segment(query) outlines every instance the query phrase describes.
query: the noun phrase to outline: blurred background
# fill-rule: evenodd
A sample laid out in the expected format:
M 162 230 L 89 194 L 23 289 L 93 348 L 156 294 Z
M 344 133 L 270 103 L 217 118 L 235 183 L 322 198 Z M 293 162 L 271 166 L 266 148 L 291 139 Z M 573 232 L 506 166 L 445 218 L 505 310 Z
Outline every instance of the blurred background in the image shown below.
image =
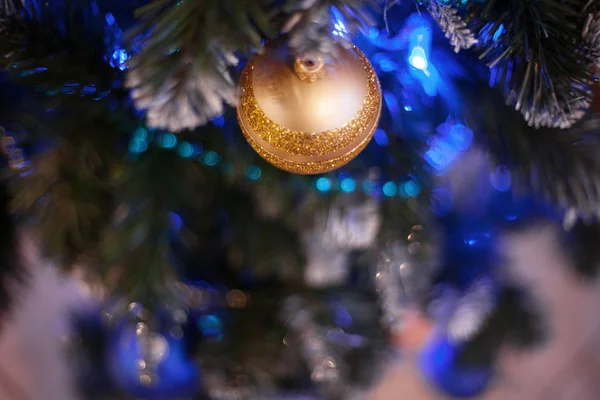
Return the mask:
M 600 396 L 599 258 L 600 160 L 596 70 L 600 62 L 600 1 L 441 0 L 415 1 L 324 0 L 142 1 L 0 0 L 0 400 L 124 399 L 193 400 L 323 399 L 328 400 L 444 399 L 448 398 L 594 400 Z

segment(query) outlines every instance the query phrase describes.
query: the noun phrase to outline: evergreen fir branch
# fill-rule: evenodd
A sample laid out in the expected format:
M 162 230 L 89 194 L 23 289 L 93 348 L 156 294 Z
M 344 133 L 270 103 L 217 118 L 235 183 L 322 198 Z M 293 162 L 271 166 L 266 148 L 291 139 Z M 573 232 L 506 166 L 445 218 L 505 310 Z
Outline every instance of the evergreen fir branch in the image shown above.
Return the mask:
M 473 31 L 478 32 L 481 56 L 492 70 L 492 82 L 506 91 L 507 101 L 523 114 L 528 123 L 537 128 L 545 126 L 567 128 L 582 118 L 591 103 L 592 94 L 590 88 L 592 80 L 589 59 L 579 50 L 585 46 L 582 36 L 585 20 L 581 13 L 587 0 L 546 0 L 537 2 L 514 0 L 490 0 L 483 5 L 472 6 L 467 21 Z
M 600 11 L 595 13 L 590 13 L 587 18 L 583 32 L 583 38 L 586 44 L 584 56 L 591 61 L 593 68 L 598 69 L 600 68 Z
M 346 41 L 340 41 L 340 36 L 350 37 L 360 32 L 365 32 L 367 28 L 375 24 L 372 11 L 379 9 L 374 0 L 305 0 L 301 1 L 287 0 L 283 6 L 283 11 L 288 16 L 282 30 L 288 34 L 287 40 L 293 54 L 298 55 L 313 51 L 333 56 L 337 54 L 338 44 L 347 45 Z M 335 27 L 332 15 L 334 8 L 343 16 L 344 31 L 340 31 L 337 36 L 333 34 Z
M 458 358 L 458 364 L 470 366 L 489 366 L 493 364 L 499 352 L 505 344 L 519 350 L 530 349 L 543 343 L 546 338 L 544 320 L 536 306 L 531 303 L 531 299 L 524 293 L 523 289 L 511 286 L 506 286 L 501 291 L 496 307 L 478 333 L 463 345 L 463 349 Z
M 458 13 L 458 10 L 452 7 L 441 4 L 437 1 L 430 1 L 428 8 L 429 12 L 440 27 L 456 53 L 457 53 L 462 49 L 468 49 L 479 42 L 478 40 L 470 29 L 468 28 L 466 23 Z
M 10 17 L 22 12 L 27 9 L 27 5 L 30 4 L 30 0 L 0 0 L 0 19 Z
M 202 176 L 198 165 L 194 161 L 181 158 L 174 152 L 153 147 L 137 161 L 128 167 L 118 179 L 115 191 L 119 205 L 113 216 L 111 226 L 105 231 L 102 246 L 102 261 L 104 265 L 104 274 L 109 288 L 133 301 L 140 302 L 150 309 L 164 307 L 164 302 L 174 296 L 173 285 L 176 281 L 177 260 L 174 256 L 171 240 L 172 225 L 170 215 L 172 211 L 199 204 L 199 199 L 204 193 L 201 186 Z
M 40 233 L 43 253 L 68 270 L 73 263 L 83 260 L 95 260 L 99 257 L 98 246 L 100 235 L 106 226 L 113 209 L 113 197 L 111 181 L 118 155 L 118 144 L 122 131 L 128 129 L 129 119 L 119 112 L 109 111 L 106 103 L 90 102 L 58 102 L 63 109 L 47 113 L 44 119 L 37 119 L 34 110 L 37 110 L 36 103 L 29 97 L 30 116 L 22 116 L 17 113 L 9 114 L 11 119 L 27 133 L 28 137 L 36 141 L 38 150 L 32 154 L 32 160 L 27 170 L 14 175 L 14 197 L 12 206 L 17 215 L 35 221 Z M 41 147 L 38 143 L 44 143 L 46 147 Z
M 457 306 L 450 319 L 447 329 L 449 338 L 457 343 L 461 343 L 470 340 L 480 331 L 495 308 L 497 295 L 494 287 L 495 283 L 489 277 L 482 277 L 475 281 L 458 302 Z
M 53 12 L 47 7 L 36 8 L 33 0 L 24 0 L 17 6 L 25 9 L 0 18 L 0 68 L 8 71 L 15 80 L 51 95 L 78 95 L 96 100 L 107 96 L 115 86 L 114 82 L 119 80 L 119 71 L 112 68 L 104 60 L 105 55 L 104 40 L 104 19 L 96 17 L 88 2 L 74 2 L 67 11 Z
M 261 285 L 260 290 L 254 290 L 246 293 L 252 300 L 243 308 L 229 310 L 231 317 L 225 320 L 225 335 L 218 341 L 208 340 L 202 343 L 196 356 L 207 377 L 206 388 L 212 398 L 227 398 L 226 394 L 236 393 L 242 398 L 269 398 L 278 383 L 303 375 L 303 364 L 297 349 L 291 344 L 286 327 L 275 317 L 280 311 L 282 298 L 289 293 L 289 288 L 283 288 L 278 285 Z
M 99 237 L 110 211 L 110 192 L 107 183 L 107 170 L 99 154 L 91 143 L 87 142 L 76 145 L 61 139 L 61 144 L 56 148 L 35 158 L 30 171 L 15 180 L 14 188 L 15 193 L 12 205 L 13 211 L 20 215 L 34 218 L 40 233 L 43 253 L 55 260 L 64 268 L 69 269 L 82 258 L 96 256 L 97 244 Z
M 600 161 L 597 156 L 600 146 L 600 118 L 593 113 L 567 131 L 556 128 L 547 128 L 533 129 L 515 112 L 509 111 L 492 89 L 470 87 L 463 91 L 465 108 L 469 110 L 465 117 L 480 144 L 488 149 L 498 164 L 507 166 L 511 172 L 513 189 L 519 192 L 533 193 L 546 200 L 562 211 L 572 208 L 581 216 L 588 218 L 597 214 L 600 209 Z
M 238 64 L 236 52 L 248 53 L 261 47 L 262 34 L 269 30 L 268 18 L 265 10 L 271 0 L 211 1 L 177 1 L 157 0 L 138 10 L 141 23 L 129 33 L 132 43 L 142 49 L 131 58 L 126 84 L 131 90 L 135 105 L 140 109 L 146 110 L 149 126 L 178 131 L 194 128 L 206 124 L 210 119 L 222 115 L 226 104 L 235 106 L 237 102 L 237 88 L 228 68 Z

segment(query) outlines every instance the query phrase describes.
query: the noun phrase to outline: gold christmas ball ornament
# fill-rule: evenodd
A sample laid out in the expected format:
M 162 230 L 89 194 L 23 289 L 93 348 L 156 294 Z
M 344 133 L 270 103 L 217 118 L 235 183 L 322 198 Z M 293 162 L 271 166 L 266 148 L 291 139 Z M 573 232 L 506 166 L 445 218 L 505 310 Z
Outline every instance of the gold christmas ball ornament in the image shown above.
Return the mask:
M 353 159 L 364 149 L 371 139 L 377 126 L 381 110 L 381 90 L 374 69 L 363 53 L 356 46 L 339 44 L 338 56 L 334 58 L 309 53 L 301 58 L 292 59 L 283 41 L 275 41 L 266 45 L 263 52 L 250 60 L 244 69 L 240 81 L 241 97 L 237 112 L 239 123 L 248 142 L 265 160 L 281 169 L 298 174 L 319 174 L 339 168 Z

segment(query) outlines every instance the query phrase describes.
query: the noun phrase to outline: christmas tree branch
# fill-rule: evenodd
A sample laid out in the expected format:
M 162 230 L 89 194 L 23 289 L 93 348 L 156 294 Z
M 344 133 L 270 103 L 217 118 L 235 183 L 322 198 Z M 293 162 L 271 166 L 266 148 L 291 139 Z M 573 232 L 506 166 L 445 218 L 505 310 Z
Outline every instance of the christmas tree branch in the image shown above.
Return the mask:
M 16 171 L 13 188 L 15 194 L 12 205 L 13 209 L 17 214 L 34 219 L 39 230 L 44 253 L 66 268 L 70 268 L 84 257 L 96 257 L 99 235 L 112 211 L 112 199 L 110 181 L 112 159 L 111 146 L 115 144 L 115 133 L 120 132 L 111 119 L 100 113 L 92 117 L 79 119 L 69 116 L 53 126 L 39 125 L 36 130 L 31 124 L 27 125 L 38 138 L 47 137 L 48 132 L 53 133 L 52 146 L 34 157 L 27 171 Z
M 103 60 L 105 51 L 104 42 L 105 35 L 103 20 L 96 17 L 88 2 L 68 0 L 68 13 L 57 15 L 49 10 L 45 5 L 40 5 L 31 0 L 24 0 L 14 7 L 20 12 L 6 12 L 15 9 L 11 6 L 5 9 L 5 15 L 0 17 L 0 68 L 5 69 L 20 83 L 26 84 L 53 95 L 75 95 L 96 99 L 106 97 L 114 86 L 113 82 L 119 79 L 119 71 L 112 68 Z
M 140 302 L 149 308 L 157 307 L 166 299 L 173 297 L 171 289 L 177 278 L 176 274 L 177 260 L 174 256 L 171 239 L 173 228 L 170 213 L 195 203 L 202 194 L 202 175 L 198 165 L 192 161 L 180 158 L 176 153 L 155 147 L 142 156 L 119 177 L 116 191 L 119 205 L 113 217 L 113 224 L 105 233 L 105 239 L 102 245 L 106 279 L 110 288 L 115 292 L 127 296 L 130 300 Z
M 466 23 L 458 13 L 458 10 L 452 7 L 443 5 L 435 1 L 430 1 L 428 8 L 429 12 L 436 21 L 444 33 L 457 54 L 462 49 L 468 49 L 477 44 L 478 40 L 472 31 L 468 28 Z
M 578 124 L 569 130 L 561 130 L 557 128 L 531 129 L 519 114 L 508 109 L 493 90 L 470 86 L 463 91 L 465 108 L 468 112 L 465 117 L 467 122 L 475 134 L 478 141 L 491 152 L 497 163 L 508 167 L 512 175 L 513 188 L 518 191 L 531 192 L 549 201 L 563 211 L 572 207 L 577 210 L 580 216 L 589 217 L 597 214 L 600 203 L 600 162 L 597 156 L 600 144 L 598 134 L 600 127 L 600 120 L 597 115 L 591 114 Z
M 581 119 L 591 102 L 592 64 L 596 60 L 590 60 L 584 50 L 587 46 L 582 35 L 586 16 L 581 14 L 588 0 L 545 0 L 536 2 L 515 0 L 489 0 L 485 4 L 472 6 L 467 17 L 468 26 L 479 35 L 479 46 L 481 57 L 492 69 L 492 82 L 506 91 L 507 101 L 523 114 L 526 120 L 535 128 L 544 126 L 566 128 Z
M 511 286 L 506 286 L 502 290 L 495 308 L 491 313 L 475 336 L 465 342 L 463 349 L 458 359 L 459 364 L 470 366 L 491 366 L 504 345 L 514 346 L 518 349 L 528 349 L 541 344 L 546 339 L 545 328 L 545 322 L 539 310 L 533 307 L 530 298 L 524 292 L 522 288 Z
M 377 2 L 370 0 L 312 0 L 300 2 L 292 0 L 287 0 L 282 8 L 286 19 L 282 30 L 288 34 L 287 40 L 293 54 L 300 55 L 308 51 L 314 51 L 334 56 L 337 54 L 339 44 L 345 45 L 347 43 L 339 40 L 340 36 L 333 35 L 334 30 L 341 36 L 351 37 L 360 32 L 365 32 L 368 27 L 375 25 L 375 21 L 373 17 L 373 11 L 379 9 Z M 338 11 L 342 18 L 338 23 L 344 24 L 336 28 L 332 15 L 333 10 Z
M 147 111 L 149 125 L 174 131 L 179 131 L 203 125 L 212 118 L 222 115 L 224 111 L 224 104 L 235 105 L 237 101 L 237 88 L 228 69 L 238 63 L 236 52 L 248 53 L 260 47 L 262 35 L 270 30 L 266 10 L 271 0 L 245 0 L 232 2 L 176 1 L 157 0 L 138 10 L 141 23 L 129 33 L 130 41 L 141 50 L 131 58 L 127 81 L 137 107 Z

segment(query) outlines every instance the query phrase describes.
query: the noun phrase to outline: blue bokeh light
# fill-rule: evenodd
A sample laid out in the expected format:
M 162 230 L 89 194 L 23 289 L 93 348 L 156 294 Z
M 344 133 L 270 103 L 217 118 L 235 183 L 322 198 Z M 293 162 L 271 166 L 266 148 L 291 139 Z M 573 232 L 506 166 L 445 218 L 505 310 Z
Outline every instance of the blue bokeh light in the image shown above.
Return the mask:
M 223 325 L 220 318 L 216 315 L 212 314 L 200 316 L 197 321 L 197 325 L 204 335 L 209 338 L 217 339 L 221 339 L 223 332 Z
M 408 22 L 416 28 L 410 33 L 409 40 L 410 52 L 408 61 L 411 66 L 422 71 L 427 71 L 429 66 L 428 55 L 431 49 L 431 42 L 432 40 L 430 23 L 418 14 L 412 14 Z
M 509 191 L 511 187 L 511 174 L 506 166 L 498 166 L 495 171 L 490 174 L 490 181 L 493 187 L 497 190 L 503 192 Z
M 404 190 L 404 191 L 408 197 L 413 197 L 418 196 L 421 190 L 420 186 L 417 182 L 413 180 L 406 181 L 403 186 Z
M 250 180 L 257 180 L 261 177 L 262 173 L 262 171 L 260 167 L 256 166 L 252 165 L 254 166 L 250 166 L 246 172 L 247 175 Z
M 210 166 L 215 166 L 218 164 L 220 160 L 219 156 L 216 152 L 212 151 L 209 151 L 205 153 L 203 161 L 205 165 Z
M 133 137 L 134 138 L 142 140 L 148 140 L 148 131 L 143 127 L 139 127 L 135 129 L 132 135 Z
M 316 188 L 321 192 L 327 192 L 330 190 L 332 186 L 332 182 L 326 177 L 322 177 L 318 178 L 315 184 Z
M 194 147 L 188 142 L 184 142 L 186 141 L 180 143 L 177 149 L 178 154 L 182 157 L 184 158 L 188 158 L 193 156 L 194 154 Z
M 344 16 L 336 7 L 332 7 L 331 9 L 334 28 L 332 32 L 334 35 L 344 37 L 349 33 L 345 25 L 344 20 Z
M 168 149 L 176 148 L 175 147 L 177 144 L 177 138 L 174 134 L 170 133 L 165 133 L 161 135 L 160 135 L 158 139 L 158 142 L 159 146 Z
M 120 48 L 115 49 L 111 56 L 110 62 L 109 63 L 112 67 L 120 69 L 122 71 L 127 69 L 127 60 L 129 60 L 130 56 L 126 49 Z
M 412 50 L 409 57 L 409 61 L 410 65 L 417 69 L 424 71 L 428 68 L 429 64 L 427 58 L 424 48 L 420 46 L 415 46 Z
M 224 116 L 222 115 L 220 116 L 215 118 L 210 121 L 215 125 L 215 126 L 219 128 L 223 128 L 224 124 Z
M 458 360 L 461 350 L 461 346 L 450 341 L 447 335 L 439 335 L 431 338 L 420 355 L 419 366 L 422 373 L 431 384 L 446 395 L 455 398 L 473 398 L 483 393 L 490 384 L 495 376 L 494 371 L 491 367 L 462 366 Z
M 155 399 L 163 399 L 171 396 L 182 397 L 188 397 L 197 390 L 197 378 L 199 372 L 192 360 L 188 357 L 188 353 L 183 340 L 177 340 L 168 333 L 162 334 L 152 334 L 152 339 L 163 342 L 166 349 L 164 355 L 156 367 L 156 374 L 160 379 L 153 381 L 154 385 L 144 385 L 140 380 L 140 374 L 139 363 L 145 352 L 141 339 L 137 336 L 135 325 L 127 325 L 111 333 L 107 347 L 106 358 L 108 366 L 107 370 L 112 380 L 122 389 L 127 391 L 136 398 Z
M 180 215 L 174 212 L 170 212 L 169 215 L 169 222 L 171 227 L 175 232 L 179 232 L 183 226 L 183 221 Z
M 383 129 L 379 128 L 377 128 L 374 134 L 374 139 L 377 144 L 382 147 L 384 147 L 388 146 L 389 142 L 389 140 L 387 134 Z
M 130 141 L 128 148 L 128 150 L 132 153 L 137 153 L 137 154 L 145 152 L 148 148 L 148 144 L 144 139 L 134 138 Z
M 382 190 L 384 195 L 390 197 L 395 196 L 397 192 L 397 186 L 394 182 L 390 181 L 388 181 L 383 185 Z
M 349 178 L 345 178 L 341 181 L 340 186 L 341 190 L 346 193 L 350 193 L 354 191 L 356 188 L 356 183 L 354 179 L 347 177 Z
M 437 127 L 438 134 L 429 140 L 430 148 L 425 152 L 424 157 L 425 161 L 437 171 L 443 171 L 472 145 L 473 139 L 473 132 L 465 125 L 458 123 L 454 123 L 447 121 Z
M 399 104 L 396 96 L 393 92 L 389 91 L 384 91 L 383 95 L 385 103 L 387 107 L 392 114 L 393 115 L 398 115 L 398 114 L 400 110 Z

